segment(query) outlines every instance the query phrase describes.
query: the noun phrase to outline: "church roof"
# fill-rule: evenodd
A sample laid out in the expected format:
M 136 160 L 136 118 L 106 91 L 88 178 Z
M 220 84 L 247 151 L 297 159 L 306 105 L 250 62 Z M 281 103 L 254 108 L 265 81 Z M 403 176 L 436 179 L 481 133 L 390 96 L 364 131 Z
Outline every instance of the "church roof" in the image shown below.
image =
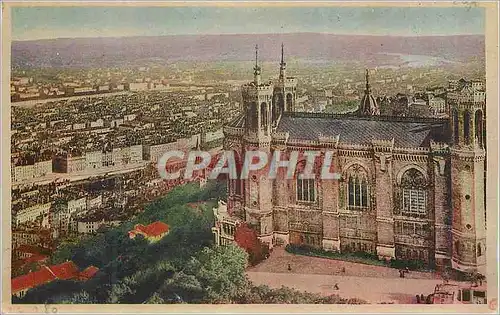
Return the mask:
M 245 115 L 242 113 L 240 114 L 230 122 L 229 122 L 227 126 L 229 127 L 240 128 L 244 128 L 245 126 Z
M 379 116 L 367 116 L 359 117 L 347 115 L 338 115 L 311 113 L 285 113 L 282 117 L 277 128 L 277 132 L 289 132 L 289 139 L 300 140 L 317 140 L 320 135 L 325 136 L 333 136 L 340 135 L 338 143 L 351 144 L 370 145 L 372 140 L 390 140 L 394 138 L 395 146 L 400 147 L 424 147 L 428 146 L 430 140 L 445 142 L 449 141 L 446 131 L 446 127 L 447 121 L 442 119 L 428 119 L 397 117 Z

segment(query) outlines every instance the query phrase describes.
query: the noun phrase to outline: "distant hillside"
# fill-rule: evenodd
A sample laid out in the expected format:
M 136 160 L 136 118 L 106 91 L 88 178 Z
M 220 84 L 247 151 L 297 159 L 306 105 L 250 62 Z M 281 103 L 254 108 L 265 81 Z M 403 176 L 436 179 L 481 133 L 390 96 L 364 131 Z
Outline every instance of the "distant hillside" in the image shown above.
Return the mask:
M 374 60 L 385 57 L 389 54 L 422 55 L 443 58 L 454 61 L 461 61 L 474 57 L 485 58 L 484 37 L 483 35 L 403 37 L 381 36 L 362 36 L 307 33 L 293 33 L 291 34 L 206 35 L 189 35 L 150 37 L 96 38 L 61 39 L 29 41 L 16 41 L 12 43 L 12 66 L 49 67 L 96 67 L 117 66 L 127 64 L 139 65 L 140 61 L 158 59 L 162 61 L 227 61 L 250 60 L 254 59 L 254 45 L 259 44 L 260 55 L 263 60 L 275 60 L 279 58 L 280 44 L 284 42 L 287 55 L 298 59 L 348 61 Z

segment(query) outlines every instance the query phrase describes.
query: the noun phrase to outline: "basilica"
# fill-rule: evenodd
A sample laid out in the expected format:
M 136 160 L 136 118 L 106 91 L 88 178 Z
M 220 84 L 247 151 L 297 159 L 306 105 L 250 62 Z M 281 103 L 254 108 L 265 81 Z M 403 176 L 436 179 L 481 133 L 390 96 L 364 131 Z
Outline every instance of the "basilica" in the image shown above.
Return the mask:
M 256 52 L 253 81 L 242 86 L 243 111 L 239 117 L 224 127 L 224 148 L 236 152 L 237 165 L 241 165 L 241 158 L 248 150 L 262 150 L 271 154 L 275 149 L 282 152 L 333 151 L 331 164 L 341 179 L 321 179 L 319 175 L 313 179 L 285 178 L 285 170 L 279 170 L 276 179 L 269 179 L 267 168 L 254 172 L 248 180 L 234 179 L 228 180 L 227 216 L 220 223 L 245 222 L 255 230 L 260 240 L 271 246 L 290 244 L 303 244 L 329 251 L 346 252 L 364 252 L 377 255 L 380 259 L 419 260 L 431 267 L 449 266 L 457 270 L 485 272 L 486 226 L 485 189 L 485 87 L 482 81 L 458 81 L 448 90 L 446 104 L 449 118 L 426 118 L 382 116 L 370 85 L 369 71 L 366 72 L 366 87 L 357 112 L 349 114 L 333 114 L 296 112 L 297 79 L 287 75 L 282 45 L 279 75 L 276 81 L 263 82 Z M 220 240 L 226 237 L 230 240 L 233 229 L 225 227 L 216 233 Z M 320 172 L 321 164 L 313 169 Z

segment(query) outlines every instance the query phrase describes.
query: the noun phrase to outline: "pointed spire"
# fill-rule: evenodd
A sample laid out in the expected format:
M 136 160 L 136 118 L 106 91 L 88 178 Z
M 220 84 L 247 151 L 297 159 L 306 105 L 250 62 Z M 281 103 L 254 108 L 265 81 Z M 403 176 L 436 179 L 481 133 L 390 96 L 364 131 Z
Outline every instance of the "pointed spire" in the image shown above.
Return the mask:
M 282 42 L 281 47 L 281 63 L 279 64 L 284 65 L 284 45 Z
M 258 67 L 258 46 L 256 43 L 255 50 L 255 69 L 259 68 Z
M 286 64 L 284 60 L 284 45 L 282 42 L 281 47 L 281 55 L 280 70 L 280 74 L 279 76 L 280 80 L 284 80 L 286 76 L 285 70 L 286 68 Z
M 366 69 L 365 76 L 366 81 L 366 85 L 365 94 L 371 94 L 371 87 L 369 81 L 369 69 Z
M 363 96 L 358 113 L 361 115 L 373 116 L 374 115 L 380 115 L 380 109 L 378 105 L 377 101 L 373 95 L 371 95 L 371 88 L 369 80 L 369 69 L 366 69 L 365 73 L 366 83 L 365 95 Z
M 255 48 L 255 59 L 254 76 L 254 81 L 256 85 L 260 85 L 260 78 L 261 70 L 258 64 L 258 45 L 256 45 Z

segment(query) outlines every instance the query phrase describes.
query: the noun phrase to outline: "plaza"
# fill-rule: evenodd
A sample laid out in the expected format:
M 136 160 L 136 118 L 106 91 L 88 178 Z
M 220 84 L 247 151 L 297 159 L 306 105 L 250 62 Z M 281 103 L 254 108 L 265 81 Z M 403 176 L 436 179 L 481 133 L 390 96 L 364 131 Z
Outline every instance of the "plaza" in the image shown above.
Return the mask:
M 315 257 L 297 255 L 286 252 L 283 248 L 275 247 L 270 257 L 259 264 L 248 268 L 247 273 L 249 279 L 257 285 L 267 285 L 273 288 L 284 286 L 290 287 L 298 290 L 327 295 L 337 294 L 345 298 L 359 298 L 371 303 L 390 303 L 401 304 L 416 303 L 416 295 L 424 294 L 426 296 L 434 291 L 435 285 L 444 282 L 437 273 L 412 271 L 406 274 L 404 278 L 400 278 L 398 269 Z M 338 291 L 334 288 L 335 284 L 339 287 Z M 289 272 L 288 265 L 292 268 Z

